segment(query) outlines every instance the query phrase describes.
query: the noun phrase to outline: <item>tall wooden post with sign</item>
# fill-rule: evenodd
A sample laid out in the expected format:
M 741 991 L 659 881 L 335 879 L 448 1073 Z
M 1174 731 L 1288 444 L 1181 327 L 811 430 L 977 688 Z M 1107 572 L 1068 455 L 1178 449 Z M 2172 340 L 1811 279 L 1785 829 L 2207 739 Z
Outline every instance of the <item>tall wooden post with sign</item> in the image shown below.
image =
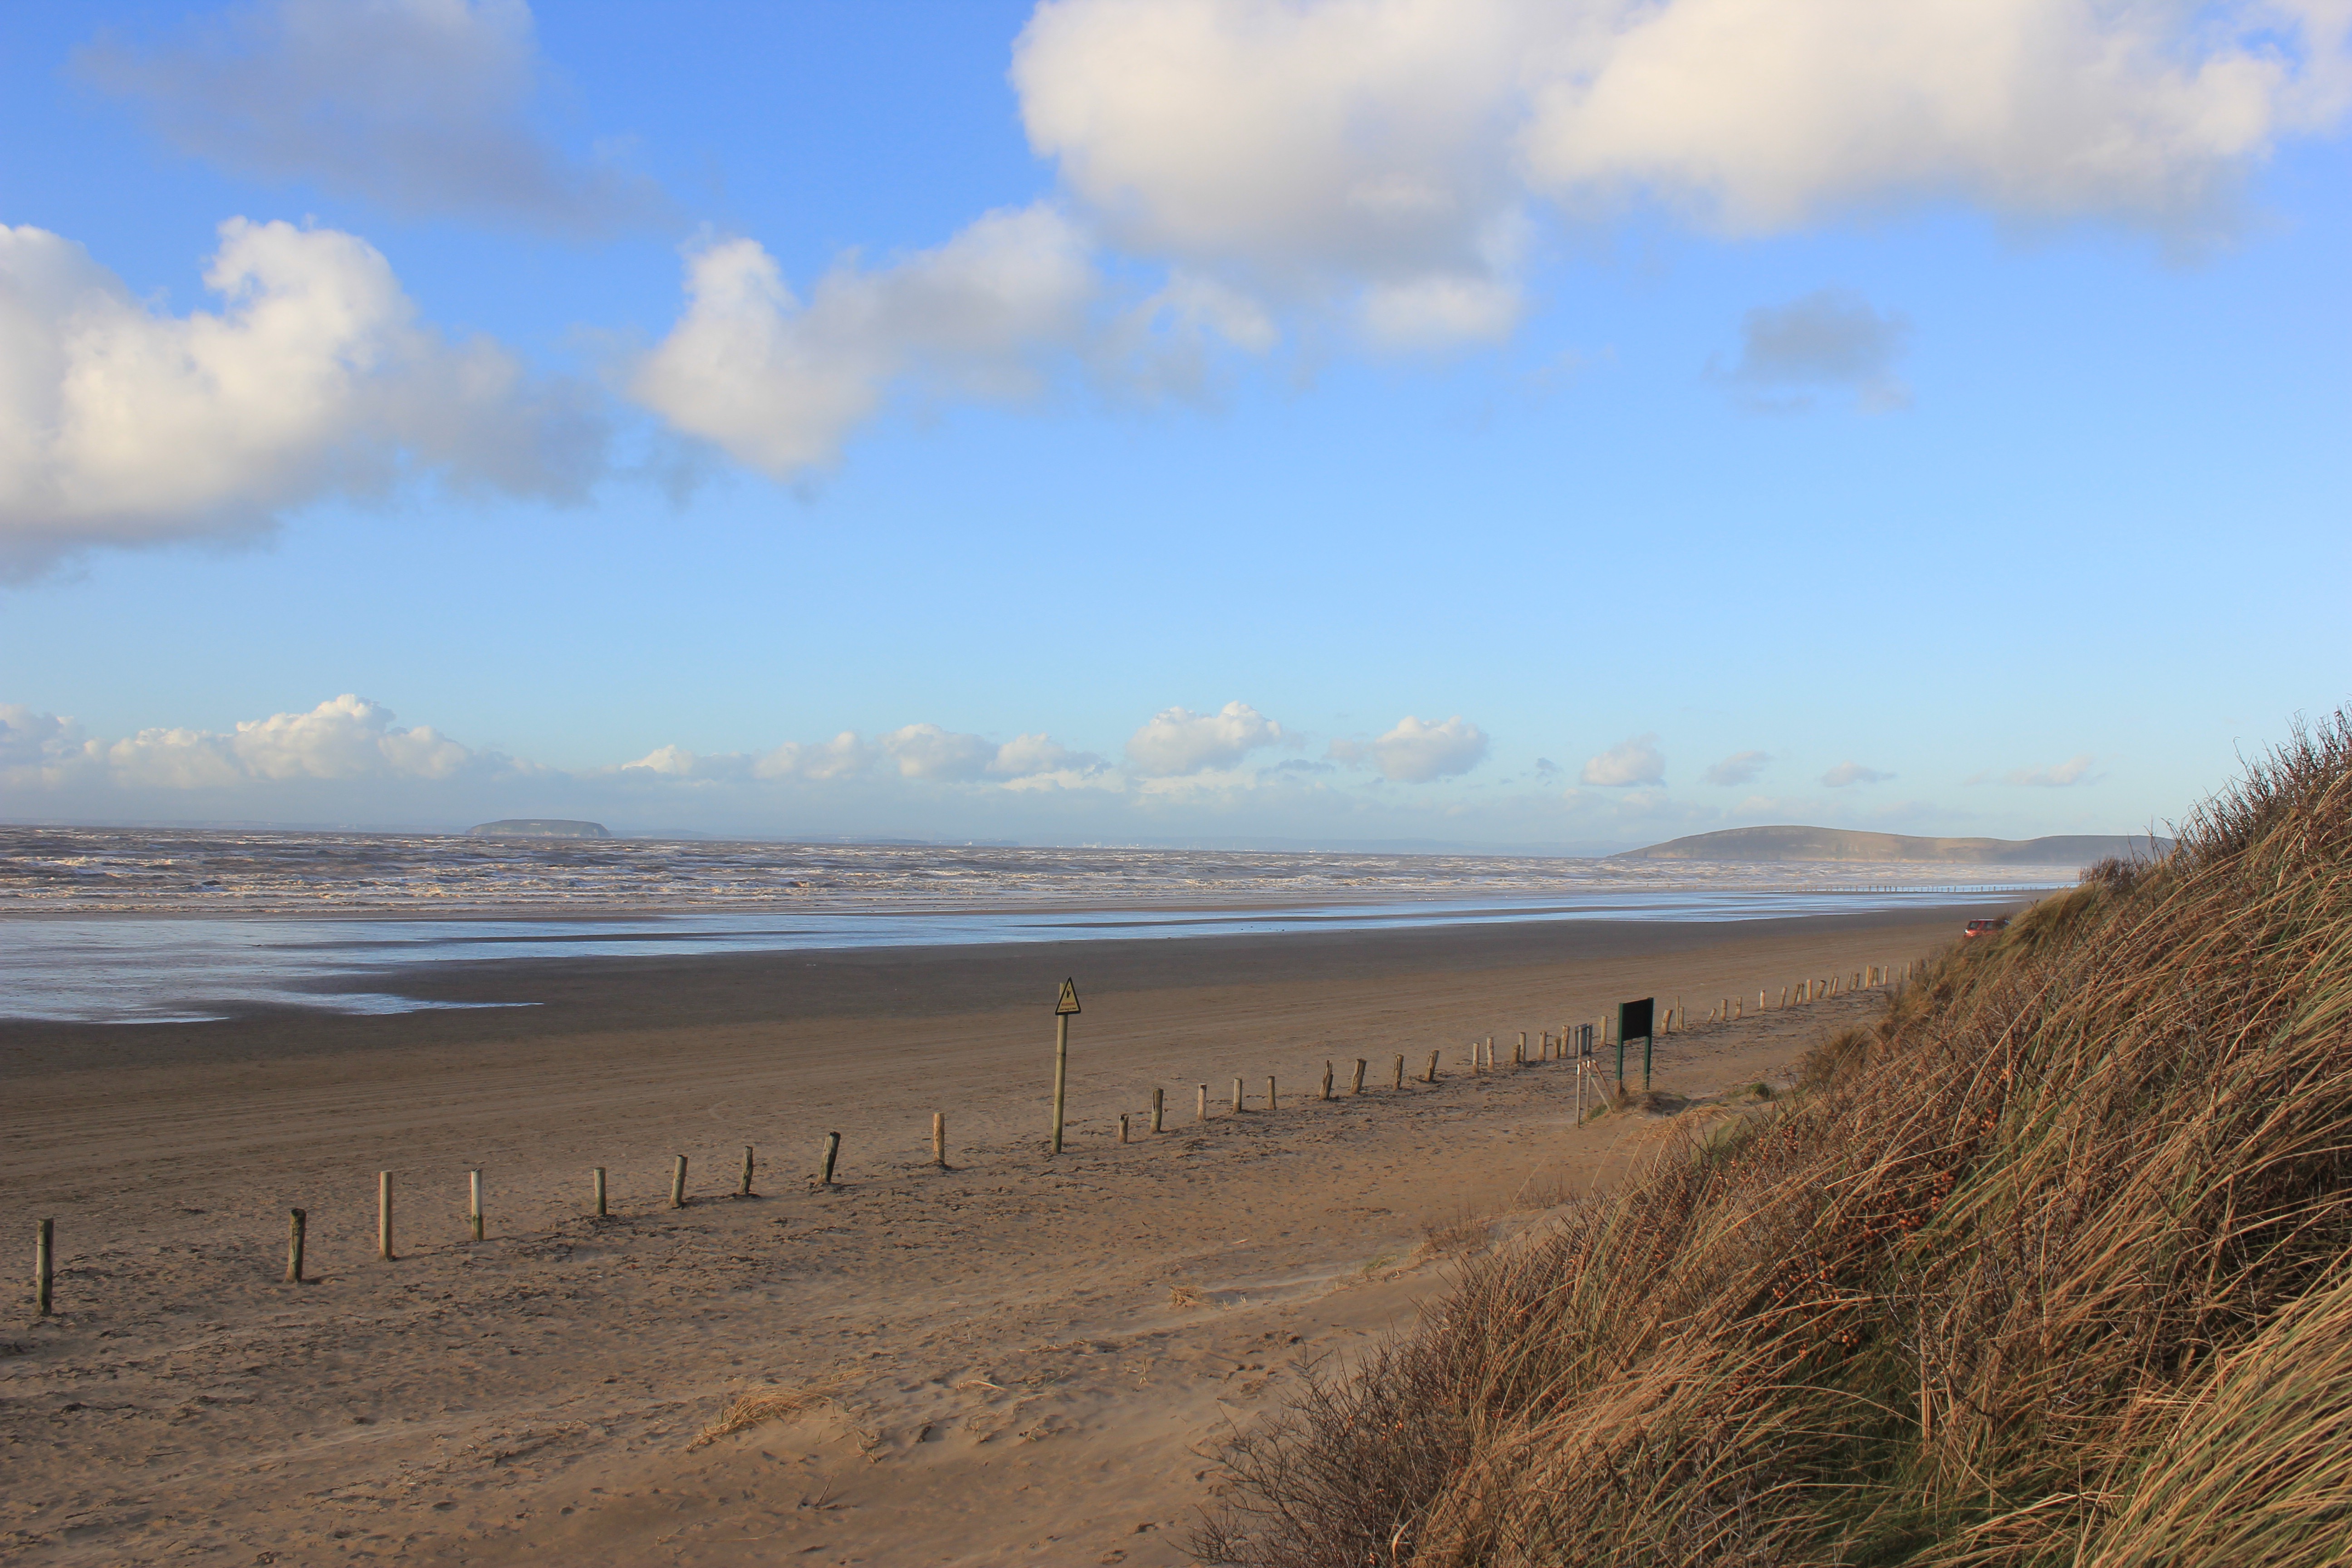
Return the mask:
M 1051 1137 L 1049 1153 L 1058 1155 L 1063 1147 L 1068 1047 L 1069 1018 L 1081 1011 L 1073 979 L 1065 978 L 1055 1009 L 1056 1023 L 1056 1047 L 1053 1095 Z

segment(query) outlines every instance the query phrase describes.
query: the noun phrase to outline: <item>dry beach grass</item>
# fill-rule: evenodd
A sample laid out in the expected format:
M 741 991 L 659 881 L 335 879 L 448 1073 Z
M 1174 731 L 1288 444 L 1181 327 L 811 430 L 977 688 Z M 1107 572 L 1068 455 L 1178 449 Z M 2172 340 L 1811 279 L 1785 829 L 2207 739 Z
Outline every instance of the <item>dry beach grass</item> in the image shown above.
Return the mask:
M 1618 1563 L 2314 1564 L 2345 1561 L 2352 1527 L 2352 731 L 2341 715 L 2254 766 L 2245 782 L 2197 812 L 2163 863 L 2097 867 L 2076 892 L 2041 903 L 2000 938 L 1952 950 L 1877 1021 L 1824 1040 L 1801 1068 L 1805 1090 L 1773 1115 L 1727 1124 L 1637 1180 L 1574 1205 L 1549 1236 L 1485 1259 L 1426 1311 L 1420 1329 L 1350 1371 L 1313 1381 L 1285 1415 L 1244 1434 L 1225 1453 L 1236 1492 L 1199 1545 L 1215 1562 L 1272 1565 Z

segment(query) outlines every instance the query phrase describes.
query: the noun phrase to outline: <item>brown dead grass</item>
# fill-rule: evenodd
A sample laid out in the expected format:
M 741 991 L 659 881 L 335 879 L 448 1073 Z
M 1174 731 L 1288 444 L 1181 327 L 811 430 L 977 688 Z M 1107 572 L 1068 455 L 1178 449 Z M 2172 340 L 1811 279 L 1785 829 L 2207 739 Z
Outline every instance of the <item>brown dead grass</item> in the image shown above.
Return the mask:
M 2041 903 L 2000 938 L 1960 944 L 1894 999 L 1880 1025 L 1829 1040 L 1807 1060 L 1799 1095 L 1710 1133 L 1624 1189 L 1575 1205 L 1544 1238 L 1476 1260 L 1416 1330 L 1342 1379 L 1311 1379 L 1296 1406 L 1225 1449 L 1232 1503 L 1194 1542 L 1211 1561 L 1276 1568 L 1573 1564 L 2301 1565 L 2347 1562 L 2352 1540 L 2352 722 L 2342 713 L 2261 762 L 2239 787 L 2198 810 L 2164 862 L 2096 868 L 2078 890 Z
M 732 1400 L 723 1412 L 688 1446 L 691 1450 L 765 1423 L 798 1415 L 835 1402 L 845 1384 L 835 1382 L 792 1388 L 766 1385 L 748 1390 Z

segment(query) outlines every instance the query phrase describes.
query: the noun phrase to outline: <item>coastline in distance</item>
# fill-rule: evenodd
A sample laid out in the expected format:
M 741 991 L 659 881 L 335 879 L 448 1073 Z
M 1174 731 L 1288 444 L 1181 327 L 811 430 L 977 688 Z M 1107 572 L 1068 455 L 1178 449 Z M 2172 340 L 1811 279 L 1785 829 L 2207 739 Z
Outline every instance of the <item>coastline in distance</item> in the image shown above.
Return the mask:
M 603 824 L 591 821 L 565 819 L 502 819 L 468 827 L 466 837 L 508 837 L 570 838 L 604 838 L 613 837 Z
M 2143 835 L 2059 835 L 2018 841 L 1984 837 L 1933 837 L 1798 826 L 1770 826 L 1723 830 L 1683 837 L 1617 854 L 1611 858 L 1733 862 L 1817 861 L 1932 862 L 1999 864 L 2087 865 L 2110 856 L 2143 859 L 2158 858 L 2171 851 L 2172 840 Z

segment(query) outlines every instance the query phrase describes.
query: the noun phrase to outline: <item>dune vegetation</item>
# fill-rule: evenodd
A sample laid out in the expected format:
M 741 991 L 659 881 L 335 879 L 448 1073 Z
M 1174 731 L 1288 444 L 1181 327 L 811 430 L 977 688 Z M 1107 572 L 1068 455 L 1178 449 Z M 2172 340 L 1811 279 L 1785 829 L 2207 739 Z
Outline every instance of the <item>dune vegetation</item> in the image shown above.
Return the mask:
M 1413 1332 L 1228 1447 L 1228 1504 L 1194 1542 L 1209 1561 L 1292 1568 L 1412 1564 L 2319 1564 L 2352 1557 L 2352 725 L 2342 711 L 2252 765 L 2242 783 L 2196 810 L 2162 861 L 2105 863 L 1990 941 L 1957 945 L 1894 998 L 1883 1021 L 1815 1049 L 1800 1091 L 1660 1163 L 1641 1180 L 1566 1208 L 1557 1227 L 1475 1261 Z

